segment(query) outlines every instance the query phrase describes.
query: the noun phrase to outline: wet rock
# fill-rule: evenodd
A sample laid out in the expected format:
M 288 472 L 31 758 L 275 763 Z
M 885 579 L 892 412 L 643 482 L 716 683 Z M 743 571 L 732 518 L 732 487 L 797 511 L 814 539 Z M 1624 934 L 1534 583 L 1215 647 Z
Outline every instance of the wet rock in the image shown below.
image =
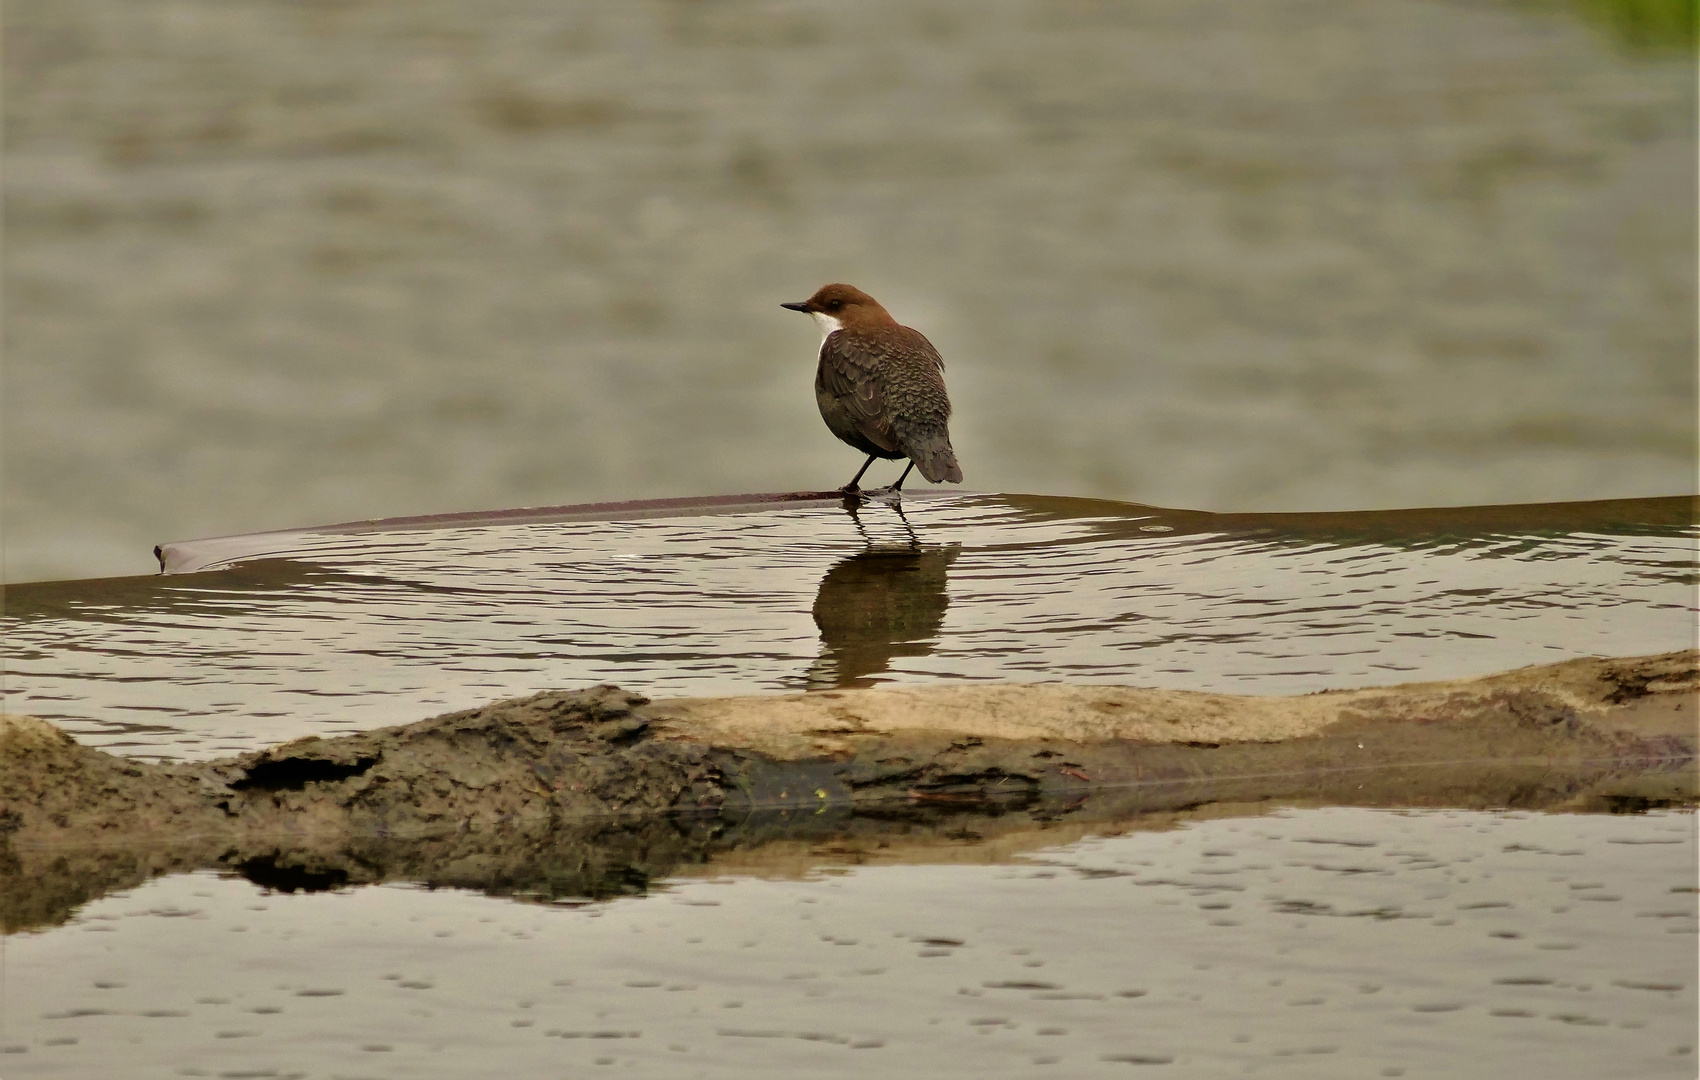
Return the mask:
M 280 891 L 331 889 L 395 878 L 542 898 L 597 898 L 644 890 L 656 879 L 733 852 L 800 844 L 872 847 L 1003 842 L 1023 834 L 1056 843 L 1054 828 L 1271 803 L 1636 810 L 1694 802 L 1700 666 L 1694 651 L 1653 657 L 1577 661 L 1465 681 L 1276 699 L 1184 694 L 1125 687 L 988 687 L 898 690 L 655 703 L 612 686 L 542 693 L 349 737 L 303 739 L 215 763 L 156 765 L 86 749 L 50 724 L 27 717 L 0 718 L 0 918 L 6 930 L 57 922 L 88 898 L 169 872 L 218 866 Z

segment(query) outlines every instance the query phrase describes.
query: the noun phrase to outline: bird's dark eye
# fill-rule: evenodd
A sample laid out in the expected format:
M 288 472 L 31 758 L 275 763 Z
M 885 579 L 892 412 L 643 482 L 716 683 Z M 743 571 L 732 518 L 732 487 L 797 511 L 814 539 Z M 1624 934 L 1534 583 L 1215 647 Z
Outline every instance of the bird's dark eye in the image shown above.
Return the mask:
M 835 299 L 826 302 L 826 307 L 835 310 L 842 306 L 842 301 Z

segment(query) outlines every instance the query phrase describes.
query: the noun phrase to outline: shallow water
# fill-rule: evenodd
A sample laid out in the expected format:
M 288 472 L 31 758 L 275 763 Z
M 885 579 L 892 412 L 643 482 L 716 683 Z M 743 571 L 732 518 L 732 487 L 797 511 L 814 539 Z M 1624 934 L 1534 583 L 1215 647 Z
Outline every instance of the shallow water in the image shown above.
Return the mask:
M 1016 857 L 981 848 L 973 837 L 908 858 L 954 865 L 878 865 L 880 849 L 821 851 L 764 866 L 760 848 L 732 868 L 659 883 L 647 895 L 601 903 L 526 903 L 447 890 L 381 887 L 311 895 L 277 893 L 210 872 L 172 877 L 88 904 L 67 926 L 5 938 L 0 1070 L 7 1077 L 401 1077 L 576 1076 L 601 1070 L 647 1076 L 1194 1076 L 1595 1078 L 1599 1076 L 1692 1077 L 1696 1044 L 1696 839 L 1691 812 L 1636 817 L 1310 809 L 1193 822 L 1176 829 L 1097 837 Z
M 538 690 L 610 681 L 657 698 L 960 679 L 1121 683 L 1242 693 L 1288 693 L 1475 675 L 1580 656 L 1649 654 L 1694 646 L 1696 550 L 1688 499 L 1330 515 L 1213 515 L 1104 502 L 1023 496 L 956 495 L 865 507 L 857 516 L 819 501 L 734 513 L 265 536 L 205 545 L 235 566 L 204 573 L 11 587 L 7 596 L 4 707 L 57 721 L 87 744 L 146 758 L 209 758 L 307 734 L 332 734 L 402 722 Z

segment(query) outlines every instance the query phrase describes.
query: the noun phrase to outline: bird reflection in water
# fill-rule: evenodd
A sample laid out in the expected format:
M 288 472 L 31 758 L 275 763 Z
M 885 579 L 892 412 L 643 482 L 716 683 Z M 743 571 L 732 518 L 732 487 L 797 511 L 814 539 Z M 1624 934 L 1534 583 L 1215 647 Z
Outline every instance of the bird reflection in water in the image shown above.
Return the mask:
M 854 506 L 844 507 L 869 547 L 836 563 L 821 581 L 812 612 L 823 644 L 821 654 L 806 673 L 806 689 L 817 690 L 874 685 L 876 676 L 887 671 L 893 658 L 926 656 L 932 651 L 948 604 L 947 570 L 960 551 L 960 545 L 923 545 L 897 505 L 893 507 L 902 525 L 902 537 L 880 538 L 870 535 Z

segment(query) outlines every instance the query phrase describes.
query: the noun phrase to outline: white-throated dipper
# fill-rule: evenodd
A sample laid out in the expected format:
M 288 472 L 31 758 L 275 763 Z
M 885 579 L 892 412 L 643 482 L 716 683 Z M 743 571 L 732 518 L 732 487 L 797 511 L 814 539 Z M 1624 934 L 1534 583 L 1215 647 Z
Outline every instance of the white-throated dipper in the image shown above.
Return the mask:
M 780 306 L 812 315 L 823 331 L 815 385 L 818 407 L 829 429 L 842 441 L 870 456 L 842 491 L 847 495 L 859 492 L 858 482 L 875 459 L 909 459 L 910 464 L 889 491 L 899 491 L 910 470 L 917 467 L 929 482 L 962 482 L 962 474 L 949 439 L 948 422 L 951 410 L 942 374 L 944 361 L 922 333 L 897 323 L 876 300 L 852 286 L 838 283 L 823 286 L 807 301 L 784 303 Z

